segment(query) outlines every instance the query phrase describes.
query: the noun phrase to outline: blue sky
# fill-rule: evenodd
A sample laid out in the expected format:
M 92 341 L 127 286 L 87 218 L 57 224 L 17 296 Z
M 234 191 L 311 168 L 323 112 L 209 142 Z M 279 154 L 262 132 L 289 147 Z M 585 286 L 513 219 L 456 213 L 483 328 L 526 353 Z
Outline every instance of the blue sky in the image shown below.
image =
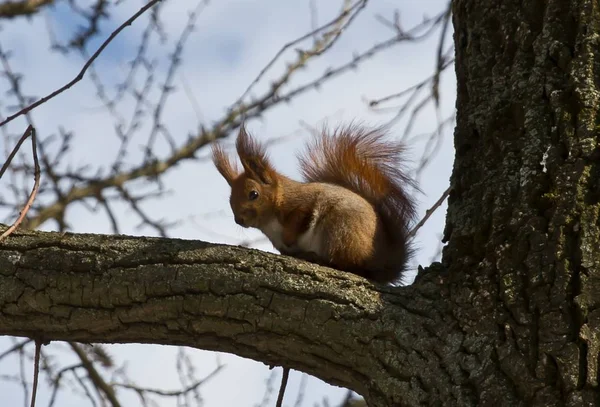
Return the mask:
M 170 97 L 163 114 L 163 121 L 180 144 L 199 126 L 196 113 L 182 87 L 185 80 L 197 100 L 206 126 L 222 116 L 226 108 L 242 94 L 248 85 L 283 45 L 310 30 L 309 0 L 276 1 L 223 0 L 211 2 L 201 15 L 183 53 L 183 64 L 173 80 L 179 90 Z M 269 111 L 262 119 L 249 121 L 248 130 L 264 141 L 301 130 L 301 121 L 317 127 L 325 119 L 330 123 L 357 119 L 376 124 L 389 120 L 396 112 L 374 113 L 366 106 L 365 99 L 375 99 L 400 91 L 430 75 L 434 66 L 437 36 L 417 44 L 397 45 L 351 71 L 294 100 Z M 241 228 L 234 223 L 228 205 L 229 188 L 207 160 L 183 163 L 165 175 L 164 182 L 173 193 L 166 198 L 145 203 L 144 207 L 154 216 L 183 221 L 173 232 L 171 236 L 231 244 L 259 237 L 261 232 Z M 13 67 L 25 76 L 23 85 L 27 93 L 41 96 L 63 85 L 78 73 L 85 61 L 75 54 L 68 56 L 49 52 L 45 17 L 61 38 L 72 32 L 73 18 L 60 4 L 29 21 L 23 19 L 2 23 L 1 47 L 14 51 Z M 114 157 L 118 148 L 111 117 L 101 106 L 94 87 L 87 78 L 72 89 L 36 110 L 33 119 L 41 137 L 57 132 L 59 125 L 74 132 L 73 151 L 69 158 L 70 165 L 85 163 L 103 165 Z M 350 59 L 354 53 L 366 50 L 376 42 L 391 37 L 391 30 L 374 19 L 377 14 L 390 17 L 398 7 L 403 25 L 407 29 L 427 15 L 432 16 L 446 6 L 446 0 L 373 0 L 332 49 L 295 76 L 287 89 L 293 88 Z M 221 355 L 227 369 L 202 390 L 207 406 L 254 405 L 261 400 L 269 370 L 264 364 L 230 355 Z M 109 348 L 119 361 L 128 360 L 128 371 L 141 385 L 168 388 L 177 387 L 174 365 L 175 348 L 166 346 L 114 345 Z M 147 16 L 142 16 L 139 21 L 124 30 L 94 64 L 106 85 L 124 80 L 126 63 L 134 56 Z M 418 196 L 420 216 L 435 202 L 447 187 L 453 160 L 452 130 L 446 130 L 441 149 L 419 181 L 424 194 Z M 159 65 L 157 81 L 164 80 L 170 51 L 186 22 L 188 12 L 197 3 L 180 1 L 164 1 L 162 18 L 169 40 L 164 45 L 154 41 L 151 52 Z M 427 265 L 438 247 L 446 209 L 445 203 L 422 229 L 417 237 L 417 264 Z M 299 178 L 294 155 L 309 135 L 307 131 L 300 131 L 297 136 L 275 146 L 269 151 L 275 166 L 288 176 Z M 110 233 L 110 225 L 102 211 L 92 214 L 81 205 L 75 205 L 67 215 L 75 232 Z M 113 11 L 111 20 L 101 22 L 103 33 L 94 42 L 89 53 L 115 28 L 137 11 L 143 2 L 124 1 Z M 345 392 L 311 377 L 304 405 L 310 406 L 325 395 L 337 400 Z M 455 85 L 454 72 L 452 68 L 442 77 L 442 112 L 445 117 L 454 111 Z M 135 235 L 154 235 L 153 229 L 135 229 L 138 221 L 125 206 L 119 205 L 117 213 L 123 233 Z M 0 382 L 0 405 L 22 405 L 21 390 L 16 383 Z M 208 373 L 215 365 L 215 353 L 190 349 L 199 371 Z M 329 20 L 339 11 L 340 1 L 317 2 L 319 25 Z M 293 51 L 286 54 L 254 92 L 257 96 L 268 87 L 294 55 Z M 412 134 L 431 132 L 437 126 L 433 109 L 428 109 L 419 119 Z M 150 124 L 148 120 L 132 144 L 129 165 L 137 164 Z M 293 371 L 288 388 L 289 406 L 294 402 L 301 374 Z M 80 406 L 81 398 L 63 394 L 60 406 Z M 416 164 L 425 145 L 422 141 L 411 144 L 411 155 Z M 6 127 L 12 132 L 23 132 L 25 121 L 19 118 Z M 0 375 L 15 370 L 16 363 L 0 363 Z M 225 216 L 206 218 L 201 215 L 225 209 Z M 120 107 L 126 118 L 133 105 L 128 102 Z M 274 252 L 269 243 L 260 243 L 255 248 Z M 402 133 L 406 120 L 393 127 L 393 132 Z M 11 343 L 6 339 L 0 338 L 0 352 Z M 4 92 L 6 83 L 0 78 L 0 92 Z M 199 229 L 191 220 L 192 216 L 202 225 Z M 46 399 L 45 391 L 40 391 L 39 401 Z M 41 228 L 50 231 L 54 226 L 49 223 Z M 386 106 L 399 106 L 396 101 Z

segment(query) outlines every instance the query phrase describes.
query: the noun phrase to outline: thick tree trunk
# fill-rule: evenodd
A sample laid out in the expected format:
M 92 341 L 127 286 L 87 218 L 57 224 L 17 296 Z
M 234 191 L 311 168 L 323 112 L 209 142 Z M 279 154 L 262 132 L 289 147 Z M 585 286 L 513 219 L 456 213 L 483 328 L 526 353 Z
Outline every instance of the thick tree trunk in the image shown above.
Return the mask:
M 577 406 L 600 405 L 598 382 L 600 334 L 600 230 L 598 225 L 600 205 L 599 131 L 600 69 L 600 3 L 596 0 L 455 0 L 453 4 L 458 88 L 458 111 L 455 135 L 456 158 L 445 234 L 448 241 L 443 262 L 449 268 L 451 305 L 465 336 L 462 347 L 474 356 L 469 364 L 468 375 L 479 405 Z
M 280 256 L 233 247 L 178 240 L 47 233 L 17 233 L 0 244 L 0 334 L 21 335 L 46 339 L 88 342 L 134 342 L 184 345 L 229 352 L 269 363 L 298 369 L 363 394 L 371 406 L 422 405 L 477 406 L 586 406 L 599 405 L 600 301 L 600 177 L 598 141 L 600 124 L 600 6 L 597 0 L 454 0 L 454 17 L 458 89 L 455 167 L 452 176 L 443 262 L 422 271 L 412 287 L 385 289 L 354 276 Z

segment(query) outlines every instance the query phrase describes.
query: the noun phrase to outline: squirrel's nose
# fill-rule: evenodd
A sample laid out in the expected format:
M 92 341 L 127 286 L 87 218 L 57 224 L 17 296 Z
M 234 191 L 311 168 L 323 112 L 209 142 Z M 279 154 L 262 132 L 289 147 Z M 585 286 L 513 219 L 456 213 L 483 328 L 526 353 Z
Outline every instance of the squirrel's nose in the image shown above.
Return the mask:
M 245 225 L 243 221 L 242 217 L 238 216 L 239 215 L 234 215 L 234 219 L 237 224 L 242 226 L 246 226 Z

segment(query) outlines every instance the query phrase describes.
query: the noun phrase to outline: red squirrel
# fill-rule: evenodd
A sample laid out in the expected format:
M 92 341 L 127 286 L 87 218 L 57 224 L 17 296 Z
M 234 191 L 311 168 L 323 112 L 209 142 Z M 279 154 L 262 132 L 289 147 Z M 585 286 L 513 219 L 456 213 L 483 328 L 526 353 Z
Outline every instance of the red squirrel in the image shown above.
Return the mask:
M 331 135 L 325 130 L 316 137 L 299 159 L 304 182 L 298 182 L 277 172 L 268 158 L 266 148 L 249 134 L 242 123 L 235 146 L 245 172 L 241 172 L 230 160 L 220 144 L 213 143 L 212 158 L 217 169 L 231 187 L 230 203 L 236 223 L 244 227 L 258 228 L 265 234 L 280 253 L 353 273 L 380 283 L 392 282 L 401 276 L 412 253 L 409 237 L 409 226 L 416 214 L 415 203 L 405 187 L 415 185 L 402 169 L 402 158 L 405 148 L 403 144 L 383 139 L 386 135 L 382 128 L 369 128 L 354 124 L 337 127 Z

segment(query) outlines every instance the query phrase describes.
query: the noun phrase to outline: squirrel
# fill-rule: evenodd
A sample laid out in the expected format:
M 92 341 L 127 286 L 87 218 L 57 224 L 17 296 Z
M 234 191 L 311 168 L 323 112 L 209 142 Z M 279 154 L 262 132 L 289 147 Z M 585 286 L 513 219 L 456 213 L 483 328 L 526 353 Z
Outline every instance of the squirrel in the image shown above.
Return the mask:
M 417 187 L 402 169 L 404 147 L 402 143 L 385 140 L 386 132 L 381 128 L 369 128 L 352 123 L 336 127 L 331 135 L 324 129 L 307 147 L 306 151 L 298 156 L 304 182 L 299 182 L 277 172 L 270 161 L 265 147 L 249 134 L 241 123 L 235 147 L 245 172 L 241 172 L 231 161 L 219 143 L 212 143 L 212 158 L 217 170 L 231 187 L 230 203 L 235 222 L 243 227 L 260 229 L 280 253 L 356 274 L 379 283 L 390 283 L 400 278 L 413 252 L 410 241 L 409 225 L 416 216 L 415 202 L 405 189 L 409 186 Z

